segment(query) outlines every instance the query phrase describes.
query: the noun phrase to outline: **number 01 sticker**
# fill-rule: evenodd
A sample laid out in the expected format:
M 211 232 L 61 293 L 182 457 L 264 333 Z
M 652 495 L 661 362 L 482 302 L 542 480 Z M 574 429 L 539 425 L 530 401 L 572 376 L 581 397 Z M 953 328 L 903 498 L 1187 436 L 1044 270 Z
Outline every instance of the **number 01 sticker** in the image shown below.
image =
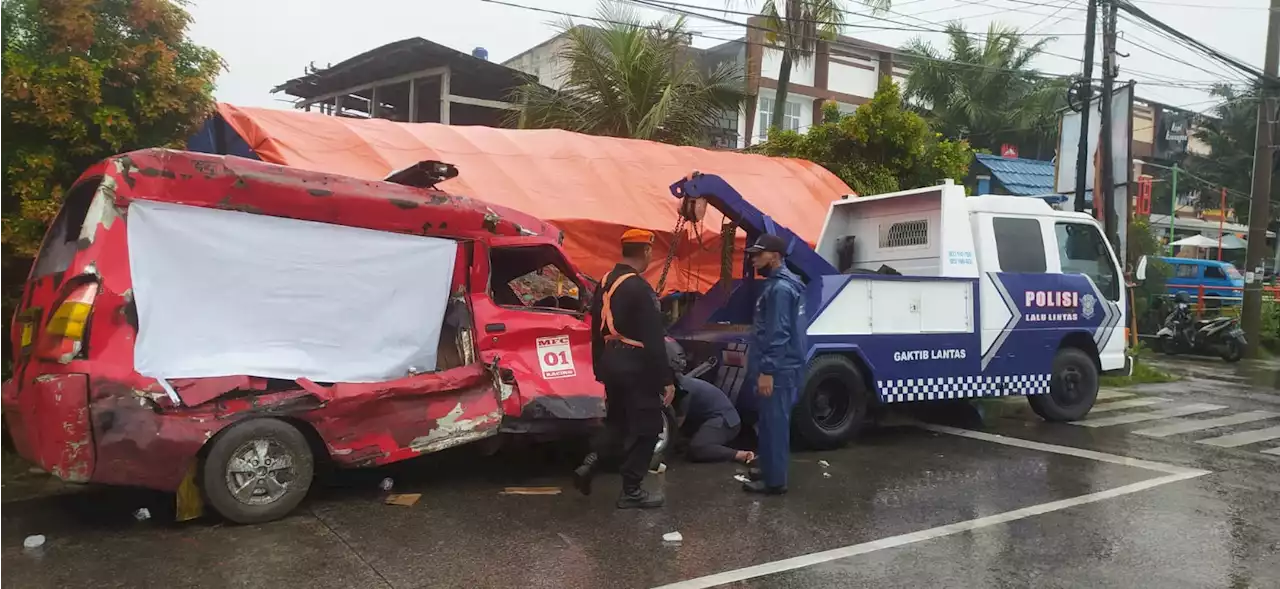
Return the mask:
M 536 351 L 543 378 L 548 379 L 568 378 L 576 375 L 576 370 L 573 359 L 569 337 L 565 336 L 536 338 Z

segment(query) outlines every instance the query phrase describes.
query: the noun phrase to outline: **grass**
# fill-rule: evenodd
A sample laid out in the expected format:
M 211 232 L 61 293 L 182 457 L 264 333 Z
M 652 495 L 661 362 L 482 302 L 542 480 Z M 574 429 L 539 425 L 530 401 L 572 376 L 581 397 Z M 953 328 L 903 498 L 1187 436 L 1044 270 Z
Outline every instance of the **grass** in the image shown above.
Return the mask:
M 1100 386 L 1110 388 L 1118 388 L 1143 384 L 1154 384 L 1174 382 L 1179 379 L 1175 376 L 1161 371 L 1143 362 L 1139 357 L 1135 356 L 1133 360 L 1134 364 L 1132 374 L 1128 376 L 1121 376 L 1103 375 L 1100 379 Z

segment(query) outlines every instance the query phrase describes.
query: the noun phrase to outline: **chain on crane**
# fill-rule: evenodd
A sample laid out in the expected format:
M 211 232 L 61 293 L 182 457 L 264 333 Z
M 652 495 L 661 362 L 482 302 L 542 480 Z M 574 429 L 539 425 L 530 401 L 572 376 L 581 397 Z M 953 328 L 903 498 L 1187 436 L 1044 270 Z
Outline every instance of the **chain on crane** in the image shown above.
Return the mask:
M 658 282 L 655 290 L 659 297 L 661 297 L 665 287 L 665 283 L 671 266 L 674 260 L 682 234 L 688 221 L 684 215 L 680 215 L 674 228 L 672 234 L 672 243 L 668 250 Z

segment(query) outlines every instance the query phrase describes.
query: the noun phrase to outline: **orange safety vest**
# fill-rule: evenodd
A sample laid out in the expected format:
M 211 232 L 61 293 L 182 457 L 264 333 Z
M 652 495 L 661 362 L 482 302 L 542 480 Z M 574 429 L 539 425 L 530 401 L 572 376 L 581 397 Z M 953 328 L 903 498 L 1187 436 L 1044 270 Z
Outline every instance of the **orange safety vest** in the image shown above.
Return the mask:
M 603 335 L 606 342 L 611 341 L 615 341 L 635 347 L 642 348 L 644 347 L 643 343 L 618 334 L 614 326 L 613 317 L 611 309 L 611 298 L 618 287 L 621 283 L 629 278 L 636 276 L 636 273 L 628 273 L 620 276 L 614 281 L 603 298 L 601 311 L 602 323 L 600 330 Z

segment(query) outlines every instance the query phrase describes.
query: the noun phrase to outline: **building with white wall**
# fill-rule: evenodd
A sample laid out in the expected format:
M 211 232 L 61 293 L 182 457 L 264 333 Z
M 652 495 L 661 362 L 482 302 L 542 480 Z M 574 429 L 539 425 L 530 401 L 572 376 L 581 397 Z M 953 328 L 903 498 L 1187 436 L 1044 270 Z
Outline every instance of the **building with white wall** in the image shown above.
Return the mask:
M 888 72 L 899 84 L 904 83 L 907 69 L 893 61 L 894 48 L 843 36 L 831 42 L 820 43 L 813 58 L 803 63 L 793 63 L 784 114 L 784 128 L 802 132 L 822 117 L 822 105 L 827 101 L 837 102 L 842 112 L 850 113 L 873 97 L 880 77 Z M 765 139 L 776 100 L 777 79 L 781 62 L 781 53 L 765 40 L 764 17 L 753 17 L 748 20 L 746 36 L 706 49 L 690 48 L 690 54 L 707 72 L 724 63 L 739 67 L 744 73 L 749 99 L 737 113 L 726 113 L 712 139 L 713 147 L 740 148 L 755 144 Z M 568 42 L 567 33 L 561 33 L 504 61 L 502 65 L 535 76 L 541 84 L 553 88 L 561 87 L 567 66 L 559 57 Z

